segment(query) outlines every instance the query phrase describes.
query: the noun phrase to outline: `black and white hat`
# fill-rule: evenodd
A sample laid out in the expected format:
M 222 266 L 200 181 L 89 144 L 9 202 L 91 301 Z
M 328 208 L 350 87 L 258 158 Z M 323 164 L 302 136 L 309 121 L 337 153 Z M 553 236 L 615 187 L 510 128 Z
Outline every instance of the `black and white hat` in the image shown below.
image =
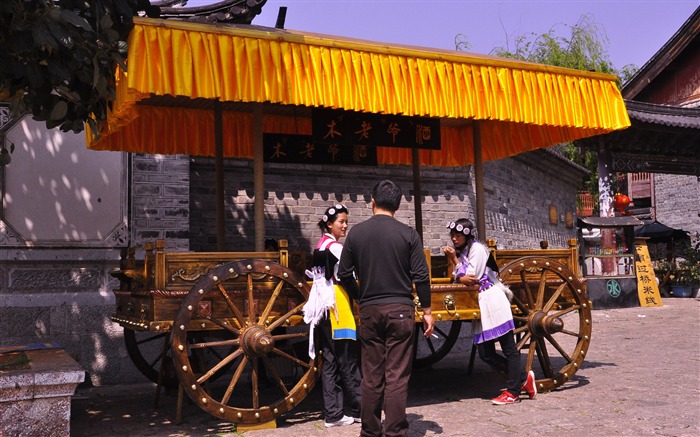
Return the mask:
M 468 227 L 458 223 L 454 222 L 450 222 L 445 226 L 451 231 L 455 231 L 459 233 L 463 233 L 465 235 L 470 235 L 472 230 Z
M 342 204 L 338 203 L 338 204 L 328 208 L 322 218 L 322 222 L 326 223 L 330 220 L 332 220 L 336 215 L 340 213 L 344 213 L 348 214 L 348 210 L 346 206 Z

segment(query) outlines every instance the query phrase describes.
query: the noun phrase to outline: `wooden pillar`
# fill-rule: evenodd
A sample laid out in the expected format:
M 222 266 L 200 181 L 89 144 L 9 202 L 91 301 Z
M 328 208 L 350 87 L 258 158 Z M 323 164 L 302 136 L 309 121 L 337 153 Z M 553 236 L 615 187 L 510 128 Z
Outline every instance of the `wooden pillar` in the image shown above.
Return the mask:
M 255 241 L 255 250 L 259 252 L 264 251 L 265 228 L 264 217 L 264 161 L 262 117 L 263 118 L 262 104 L 256 102 L 253 106 L 253 124 L 254 146 L 254 160 L 253 164 L 254 178 L 254 207 Z
M 422 242 L 423 240 L 422 206 L 422 191 L 421 186 L 420 163 L 419 150 L 417 146 L 412 149 L 412 161 L 413 177 L 414 199 L 415 223 L 416 230 L 418 233 Z
M 223 129 L 222 110 L 220 100 L 214 101 L 214 118 L 215 140 L 215 192 L 216 198 L 215 202 L 216 208 L 216 227 L 217 251 L 222 252 L 226 250 L 225 243 L 225 225 L 224 202 L 224 176 L 223 153 Z
M 485 210 L 484 180 L 483 169 L 482 142 L 481 144 L 480 125 L 476 120 L 472 125 L 473 129 L 474 161 L 475 184 L 476 198 L 476 224 L 479 241 L 486 241 Z

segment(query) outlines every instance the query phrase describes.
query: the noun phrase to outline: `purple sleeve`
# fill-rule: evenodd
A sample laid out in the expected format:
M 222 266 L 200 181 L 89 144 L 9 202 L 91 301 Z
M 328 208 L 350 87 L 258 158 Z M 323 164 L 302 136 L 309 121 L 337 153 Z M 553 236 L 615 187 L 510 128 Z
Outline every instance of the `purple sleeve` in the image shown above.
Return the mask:
M 468 260 L 462 255 L 459 256 L 458 263 L 459 265 L 453 272 L 454 279 L 457 281 L 467 273 L 468 264 Z

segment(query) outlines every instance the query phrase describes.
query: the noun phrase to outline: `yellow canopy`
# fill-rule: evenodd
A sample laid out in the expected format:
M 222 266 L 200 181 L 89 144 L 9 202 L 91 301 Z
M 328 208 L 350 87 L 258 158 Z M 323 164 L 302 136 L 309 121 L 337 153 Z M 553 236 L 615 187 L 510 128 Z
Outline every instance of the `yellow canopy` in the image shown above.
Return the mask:
M 129 36 L 128 72 L 119 71 L 116 101 L 98 140 L 87 132 L 88 147 L 93 149 L 164 154 L 185 154 L 209 156 L 215 155 L 213 101 L 218 99 L 223 112 L 223 156 L 253 159 L 253 126 L 252 103 L 264 103 L 263 133 L 311 134 L 310 107 L 441 118 L 441 151 L 420 151 L 421 165 L 459 166 L 473 163 L 472 120 L 479 120 L 484 162 L 535 149 L 626 128 L 631 124 L 614 76 L 452 51 L 393 45 L 247 25 L 217 25 L 139 18 Z M 411 150 L 379 147 L 378 162 L 389 164 L 411 164 Z

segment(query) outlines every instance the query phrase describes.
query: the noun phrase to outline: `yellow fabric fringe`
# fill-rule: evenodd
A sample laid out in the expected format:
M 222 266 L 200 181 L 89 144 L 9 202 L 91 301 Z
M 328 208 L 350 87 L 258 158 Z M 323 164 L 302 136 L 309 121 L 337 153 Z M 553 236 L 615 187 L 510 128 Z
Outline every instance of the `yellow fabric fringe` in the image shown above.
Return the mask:
M 223 26 L 136 17 L 129 39 L 128 72 L 119 71 L 116 101 L 98 140 L 87 129 L 88 146 L 92 149 L 210 156 L 214 155 L 213 98 L 225 103 L 237 102 L 237 108 L 224 108 L 224 157 L 253 158 L 252 102 L 289 105 L 291 116 L 264 115 L 264 132 L 311 133 L 306 107 L 342 108 L 347 110 L 441 118 L 442 151 L 420 151 L 421 165 L 451 166 L 468 165 L 473 159 L 471 120 L 480 120 L 484 162 L 543 147 L 628 127 L 630 122 L 614 76 L 452 51 L 397 46 L 255 26 Z M 379 164 L 410 164 L 411 149 L 378 148 Z

